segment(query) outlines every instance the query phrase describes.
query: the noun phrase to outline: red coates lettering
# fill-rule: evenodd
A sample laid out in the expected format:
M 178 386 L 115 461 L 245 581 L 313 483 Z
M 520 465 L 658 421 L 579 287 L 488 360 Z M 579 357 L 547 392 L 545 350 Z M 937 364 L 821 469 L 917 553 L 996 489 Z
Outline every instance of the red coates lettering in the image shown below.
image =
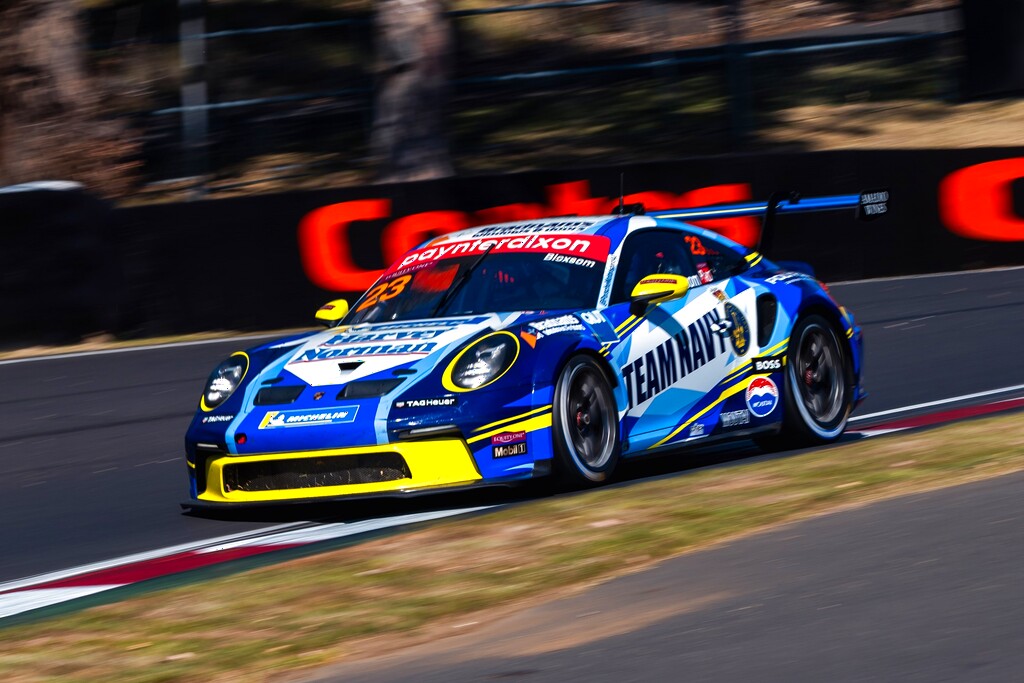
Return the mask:
M 970 239 L 992 241 L 1024 241 L 1024 218 L 1014 214 L 1012 187 L 1014 181 L 1024 178 L 1024 158 L 1013 158 L 978 164 L 958 170 L 944 178 L 939 187 L 939 203 L 940 217 L 945 226 L 953 233 Z
M 381 233 L 382 256 L 388 264 L 429 238 L 473 226 L 573 214 L 581 216 L 608 214 L 618 205 L 618 198 L 590 198 L 589 181 L 575 181 L 547 186 L 548 205 L 518 203 L 484 209 L 471 214 L 457 211 L 434 211 L 409 215 L 390 222 Z M 339 203 L 319 208 L 306 215 L 299 224 L 298 245 L 304 270 L 313 284 L 330 291 L 361 291 L 372 285 L 385 270 L 366 269 L 356 264 L 352 256 L 348 230 L 353 223 L 386 219 L 390 216 L 390 201 L 385 199 L 367 199 Z M 625 203 L 643 203 L 648 210 L 683 208 L 751 200 L 750 184 L 724 184 L 700 189 L 678 195 L 668 192 L 642 192 L 624 196 Z M 755 217 L 742 217 L 698 222 L 694 224 L 714 230 L 742 244 L 754 246 L 759 235 L 760 223 Z

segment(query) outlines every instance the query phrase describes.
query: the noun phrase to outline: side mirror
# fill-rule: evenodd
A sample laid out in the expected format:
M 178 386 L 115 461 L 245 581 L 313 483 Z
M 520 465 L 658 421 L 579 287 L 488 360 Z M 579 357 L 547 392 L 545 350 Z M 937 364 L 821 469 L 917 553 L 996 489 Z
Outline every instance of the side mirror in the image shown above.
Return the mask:
M 685 276 L 669 274 L 652 274 L 642 278 L 632 290 L 630 298 L 630 313 L 636 316 L 643 315 L 648 305 L 681 297 L 687 293 L 689 288 L 689 281 Z
M 315 318 L 317 321 L 329 328 L 336 327 L 349 311 L 349 306 L 347 300 L 343 299 L 338 299 L 325 304 L 316 311 Z

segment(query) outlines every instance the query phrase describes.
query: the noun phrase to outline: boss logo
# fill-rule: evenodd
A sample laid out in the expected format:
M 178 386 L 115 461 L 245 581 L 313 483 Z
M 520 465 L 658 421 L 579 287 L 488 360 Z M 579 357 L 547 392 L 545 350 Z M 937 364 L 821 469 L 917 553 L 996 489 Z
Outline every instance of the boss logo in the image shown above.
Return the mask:
M 753 369 L 755 374 L 772 372 L 781 370 L 784 365 L 784 356 L 774 356 L 772 357 L 757 358 L 753 360 Z

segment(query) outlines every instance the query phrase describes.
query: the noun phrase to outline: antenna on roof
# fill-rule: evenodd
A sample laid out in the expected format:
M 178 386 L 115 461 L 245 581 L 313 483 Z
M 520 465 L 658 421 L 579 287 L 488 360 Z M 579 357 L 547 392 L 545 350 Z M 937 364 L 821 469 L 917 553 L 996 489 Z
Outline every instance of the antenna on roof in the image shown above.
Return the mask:
M 622 216 L 627 214 L 634 215 L 643 215 L 646 209 L 642 203 L 638 203 L 627 205 L 624 204 L 624 172 L 620 172 L 620 194 L 617 208 L 613 210 L 613 215 Z
M 624 172 L 620 172 L 620 194 L 618 206 L 618 215 L 622 215 L 624 206 Z

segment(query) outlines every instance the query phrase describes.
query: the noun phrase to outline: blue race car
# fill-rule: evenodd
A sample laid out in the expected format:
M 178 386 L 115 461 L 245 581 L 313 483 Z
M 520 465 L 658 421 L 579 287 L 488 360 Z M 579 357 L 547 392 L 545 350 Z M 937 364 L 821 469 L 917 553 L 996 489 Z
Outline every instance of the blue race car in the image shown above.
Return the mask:
M 376 495 L 406 495 L 480 485 L 507 484 L 551 474 L 576 487 L 607 481 L 620 460 L 725 438 L 750 437 L 794 443 L 826 443 L 841 436 L 852 409 L 861 401 L 862 336 L 852 317 L 806 269 L 787 268 L 717 234 L 681 221 L 736 216 L 855 208 L 864 216 L 885 212 L 885 193 L 776 201 L 644 214 L 641 206 L 606 216 L 550 218 L 471 228 L 434 239 L 403 256 L 350 308 L 343 299 L 326 304 L 316 315 L 329 329 L 285 338 L 231 355 L 212 372 L 185 438 L 192 507 L 231 506 Z

